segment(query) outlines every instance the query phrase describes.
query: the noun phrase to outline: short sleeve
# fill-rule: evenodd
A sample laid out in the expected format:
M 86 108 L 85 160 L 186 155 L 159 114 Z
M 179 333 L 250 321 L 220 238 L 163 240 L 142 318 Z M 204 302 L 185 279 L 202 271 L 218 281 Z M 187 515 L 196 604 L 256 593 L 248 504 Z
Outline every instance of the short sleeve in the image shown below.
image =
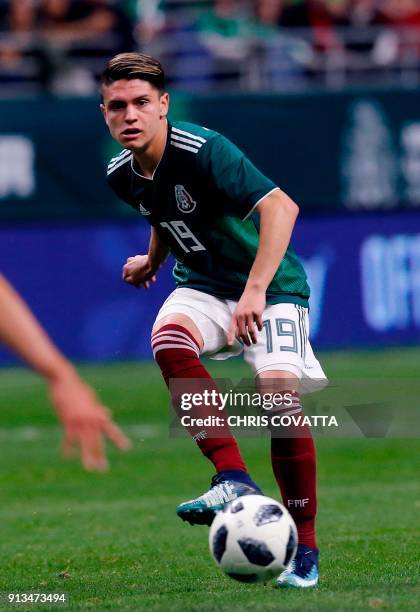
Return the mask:
M 199 167 L 216 188 L 220 192 L 234 205 L 234 211 L 243 219 L 247 217 L 261 200 L 278 187 L 257 169 L 248 159 L 240 149 L 222 135 L 218 135 L 208 140 L 206 144 L 201 147 L 197 160 Z

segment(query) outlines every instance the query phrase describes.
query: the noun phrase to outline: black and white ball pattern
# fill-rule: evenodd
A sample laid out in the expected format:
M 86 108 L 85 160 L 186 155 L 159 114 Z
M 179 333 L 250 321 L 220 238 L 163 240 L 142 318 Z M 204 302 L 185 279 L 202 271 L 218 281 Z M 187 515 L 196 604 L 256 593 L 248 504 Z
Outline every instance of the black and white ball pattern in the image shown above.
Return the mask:
M 210 528 L 209 539 L 210 552 L 221 569 L 230 577 L 243 582 L 252 582 L 265 581 L 281 573 L 295 556 L 297 547 L 297 531 L 293 520 L 286 508 L 276 500 L 260 495 L 251 495 L 241 497 L 227 505 L 223 511 L 217 514 Z

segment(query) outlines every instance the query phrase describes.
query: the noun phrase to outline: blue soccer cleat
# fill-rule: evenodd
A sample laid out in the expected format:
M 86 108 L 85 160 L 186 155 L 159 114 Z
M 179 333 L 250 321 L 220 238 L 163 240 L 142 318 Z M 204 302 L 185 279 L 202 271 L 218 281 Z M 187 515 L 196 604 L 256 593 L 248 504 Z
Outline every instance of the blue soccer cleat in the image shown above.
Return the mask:
M 319 566 L 318 557 L 319 553 L 318 549 L 309 547 L 303 544 L 299 544 L 295 558 L 291 562 L 285 571 L 282 572 L 273 585 L 280 588 L 308 588 L 318 586 L 319 580 Z
M 239 497 L 246 495 L 261 495 L 262 491 L 252 480 L 248 474 L 238 470 L 229 470 L 217 474 L 212 478 L 210 490 L 195 499 L 185 502 L 179 505 L 176 510 L 177 514 L 182 520 L 187 521 L 192 525 L 197 524 L 211 525 L 217 512 L 222 511 L 227 504 Z

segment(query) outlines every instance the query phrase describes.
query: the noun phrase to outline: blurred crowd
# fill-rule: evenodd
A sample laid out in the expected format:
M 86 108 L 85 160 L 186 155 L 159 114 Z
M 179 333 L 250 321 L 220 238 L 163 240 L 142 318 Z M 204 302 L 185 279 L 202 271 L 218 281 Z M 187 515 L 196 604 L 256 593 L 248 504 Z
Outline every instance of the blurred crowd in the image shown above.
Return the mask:
M 103 67 L 104 59 L 115 53 L 134 48 L 133 32 L 135 21 L 135 12 L 130 13 L 130 2 L 106 0 L 0 0 L 0 79 L 2 83 L 27 83 L 32 81 L 56 93 L 90 94 L 96 86 L 96 77 Z
M 140 50 L 159 56 L 167 68 L 170 83 L 174 86 L 202 88 L 239 86 L 243 89 L 280 88 L 305 82 L 316 77 L 332 82 L 354 78 L 363 80 L 380 79 L 382 75 L 395 75 L 397 70 L 416 79 L 420 68 L 420 0 L 0 0 L 0 82 L 5 83 L 35 82 L 53 93 L 91 93 L 106 58 L 120 51 Z

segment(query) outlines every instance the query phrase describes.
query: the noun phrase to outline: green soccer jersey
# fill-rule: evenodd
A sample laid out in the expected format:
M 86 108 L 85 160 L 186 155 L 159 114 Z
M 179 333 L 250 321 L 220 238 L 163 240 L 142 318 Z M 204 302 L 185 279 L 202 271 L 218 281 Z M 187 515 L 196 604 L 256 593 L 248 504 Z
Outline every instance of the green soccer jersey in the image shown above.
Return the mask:
M 177 285 L 202 291 L 223 299 L 239 300 L 244 288 L 257 251 L 259 236 L 259 215 L 254 211 L 258 203 L 277 187 L 256 168 L 237 147 L 221 134 L 193 124 L 184 122 L 168 123 L 168 134 L 164 154 L 152 178 L 143 177 L 130 151 L 125 150 L 112 159 L 108 167 L 108 182 L 118 196 L 142 214 L 156 230 L 160 238 L 170 249 L 176 260 L 173 274 Z M 304 269 L 290 245 L 267 291 L 267 304 L 287 302 L 308 306 L 309 290 Z

